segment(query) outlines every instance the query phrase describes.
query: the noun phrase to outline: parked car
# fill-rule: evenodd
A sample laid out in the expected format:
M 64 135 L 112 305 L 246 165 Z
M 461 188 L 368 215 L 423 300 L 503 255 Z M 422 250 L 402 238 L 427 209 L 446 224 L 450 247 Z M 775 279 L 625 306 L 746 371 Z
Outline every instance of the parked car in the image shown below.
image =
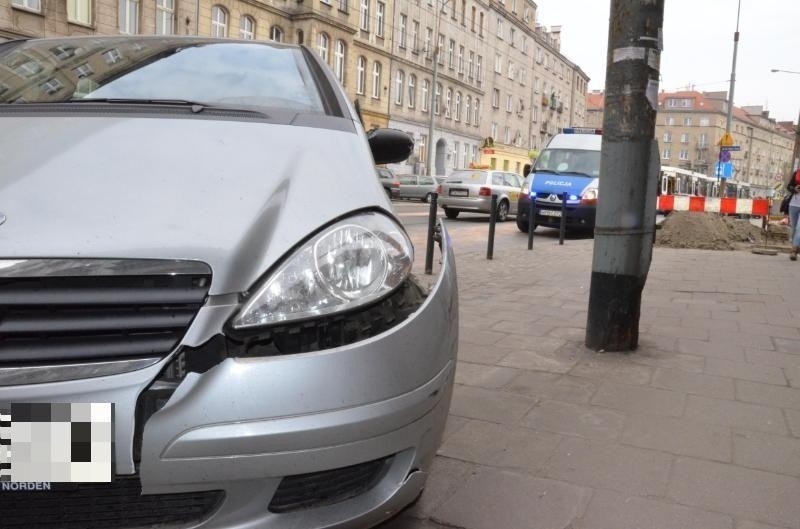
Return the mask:
M 399 198 L 408 199 L 417 199 L 427 203 L 436 191 L 437 185 L 432 177 L 415 175 L 400 175 L 398 178 L 400 183 L 399 192 Z
M 413 246 L 375 177 L 375 165 L 403 161 L 414 146 L 405 132 L 379 129 L 365 133 L 339 82 L 318 55 L 307 48 L 266 42 L 163 36 L 92 37 L 35 39 L 0 43 L 0 64 L 26 65 L 21 76 L 6 68 L 0 95 L 0 209 L 0 403 L 38 403 L 49 420 L 49 403 L 112 403 L 113 437 L 92 443 L 90 462 L 108 470 L 91 476 L 97 483 L 60 483 L 45 459 L 26 467 L 24 451 L 15 449 L 11 479 L 29 482 L 0 491 L 0 527 L 103 527 L 301 528 L 372 527 L 419 497 L 442 437 L 452 391 L 458 340 L 458 304 L 454 260 L 448 236 L 441 225 L 442 271 L 427 291 L 412 276 Z
M 447 218 L 456 219 L 461 211 L 484 213 L 491 213 L 491 198 L 492 194 L 497 194 L 497 221 L 505 221 L 509 215 L 517 214 L 517 205 L 522 179 L 519 175 L 511 172 L 494 170 L 462 169 L 453 171 L 439 187 L 439 203 L 443 209 Z
M 380 168 L 376 168 L 379 178 L 385 192 L 389 198 L 400 198 L 400 186 L 401 184 L 399 180 L 390 169 L 378 167 Z
M 590 231 L 594 229 L 600 170 L 601 131 L 597 129 L 567 128 L 562 132 L 554 136 L 540 155 L 522 187 L 518 203 L 517 227 L 521 231 L 527 233 L 529 228 L 529 211 L 531 198 L 535 198 L 536 212 L 533 229 L 540 225 L 559 229 L 561 221 L 563 196 L 567 196 L 565 229 Z

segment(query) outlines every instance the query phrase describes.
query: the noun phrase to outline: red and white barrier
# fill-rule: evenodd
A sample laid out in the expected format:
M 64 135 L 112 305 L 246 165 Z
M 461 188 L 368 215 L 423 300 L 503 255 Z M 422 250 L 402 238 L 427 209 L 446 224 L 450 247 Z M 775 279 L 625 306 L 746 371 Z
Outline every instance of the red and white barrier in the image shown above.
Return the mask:
M 695 196 L 661 195 L 658 199 L 657 210 L 662 211 L 684 211 L 707 212 L 730 214 L 745 214 L 761 216 L 766 216 L 769 212 L 769 199 L 754 199 L 726 198 Z

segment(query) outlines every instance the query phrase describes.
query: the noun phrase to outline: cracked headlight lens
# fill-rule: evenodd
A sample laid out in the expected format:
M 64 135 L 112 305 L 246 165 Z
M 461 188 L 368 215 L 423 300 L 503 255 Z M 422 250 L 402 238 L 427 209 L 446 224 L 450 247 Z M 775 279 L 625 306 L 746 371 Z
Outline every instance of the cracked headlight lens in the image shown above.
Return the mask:
M 377 213 L 361 213 L 333 224 L 313 237 L 299 248 L 249 296 L 243 307 L 232 323 L 234 328 L 241 329 L 301 319 L 348 310 L 380 299 L 398 287 L 409 275 L 413 259 L 413 247 L 408 237 L 399 225 L 387 216 Z

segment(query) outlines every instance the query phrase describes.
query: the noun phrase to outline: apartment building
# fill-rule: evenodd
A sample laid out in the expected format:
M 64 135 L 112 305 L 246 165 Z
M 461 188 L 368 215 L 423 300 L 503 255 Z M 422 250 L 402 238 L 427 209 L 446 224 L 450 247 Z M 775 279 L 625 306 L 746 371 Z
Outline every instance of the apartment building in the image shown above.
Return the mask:
M 728 104 L 726 92 L 706 92 L 684 91 L 667 93 L 663 92 L 659 96 L 659 108 L 656 125 L 656 136 L 659 142 L 662 165 L 676 166 L 714 176 L 715 163 L 719 154 L 719 143 L 726 130 Z M 781 126 L 761 106 L 734 107 L 731 133 L 735 142 L 742 150 L 731 152 L 731 160 L 734 165 L 734 180 L 751 185 L 753 195 L 765 195 L 769 189 L 779 184 L 790 169 L 794 139 L 792 133 Z
M 586 95 L 586 113 L 585 126 L 591 128 L 603 128 L 604 106 L 604 93 L 598 90 L 594 90 Z
M 676 92 L 660 92 L 658 100 L 658 110 L 655 134 L 659 144 L 662 165 L 682 168 L 702 173 L 713 177 L 719 154 L 719 143 L 726 131 L 728 103 L 727 92 L 680 91 Z M 751 195 L 768 195 L 770 190 L 781 183 L 791 169 L 794 144 L 794 136 L 791 123 L 779 123 L 760 106 L 734 107 L 731 133 L 735 142 L 742 150 L 731 152 L 731 159 L 734 165 L 734 180 L 751 185 Z M 590 115 L 586 126 L 602 127 L 603 111 L 603 93 L 596 91 L 586 96 Z

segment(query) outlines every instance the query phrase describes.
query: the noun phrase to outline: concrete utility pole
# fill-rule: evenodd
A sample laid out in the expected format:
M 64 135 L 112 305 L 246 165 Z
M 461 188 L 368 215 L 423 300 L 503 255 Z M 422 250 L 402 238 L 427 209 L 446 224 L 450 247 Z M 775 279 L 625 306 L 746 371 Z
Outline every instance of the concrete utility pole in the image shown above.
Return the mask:
M 732 126 L 732 120 L 734 104 L 734 95 L 737 57 L 739 37 L 739 25 L 741 0 L 738 0 L 736 30 L 734 34 L 734 44 L 732 64 L 732 70 L 730 79 L 727 111 L 726 128 L 726 132 L 724 137 L 720 144 L 720 154 L 719 158 L 720 166 L 720 171 L 723 158 L 723 146 L 730 146 L 734 144 L 730 135 Z M 720 197 L 725 197 L 726 184 L 727 182 L 726 178 L 721 178 L 720 185 Z
M 654 137 L 656 118 L 664 0 L 612 0 L 611 7 L 601 167 L 587 327 L 585 346 L 598 351 L 629 351 L 637 348 L 641 297 L 652 257 L 658 177 L 660 165 L 658 147 Z
M 434 128 L 436 96 L 436 89 L 438 82 L 438 74 L 439 56 L 441 52 L 439 45 L 440 24 L 441 12 L 451 0 L 445 0 L 439 5 L 440 0 L 435 0 L 436 18 L 436 31 L 433 37 L 435 43 L 433 57 L 433 82 L 430 88 L 430 106 L 429 110 L 430 114 L 427 153 L 427 171 L 429 176 L 435 175 L 434 166 Z

